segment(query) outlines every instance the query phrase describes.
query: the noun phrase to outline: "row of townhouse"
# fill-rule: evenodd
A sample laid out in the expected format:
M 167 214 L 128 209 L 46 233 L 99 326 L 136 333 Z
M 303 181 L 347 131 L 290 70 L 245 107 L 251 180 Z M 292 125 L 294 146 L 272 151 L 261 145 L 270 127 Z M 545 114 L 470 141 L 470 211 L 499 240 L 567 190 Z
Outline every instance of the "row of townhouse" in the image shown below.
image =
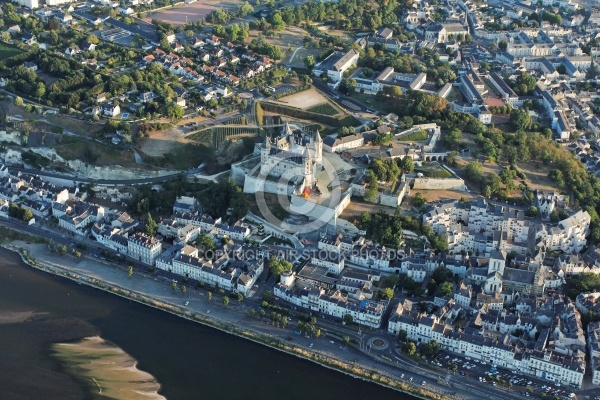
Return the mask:
M 185 224 L 189 224 L 200 227 L 203 232 L 221 236 L 226 236 L 232 239 L 239 240 L 243 240 L 250 235 L 251 231 L 248 225 L 239 220 L 225 222 L 220 218 L 215 219 L 209 215 L 196 212 L 192 213 L 188 213 L 177 211 L 174 215 L 173 219 L 178 222 Z
M 589 354 L 590 366 L 592 373 L 592 384 L 600 387 L 600 321 L 596 322 L 590 322 L 587 327 L 587 343 Z
M 156 260 L 157 268 L 174 273 L 183 277 L 201 282 L 207 285 L 233 292 L 239 292 L 246 296 L 260 275 L 263 271 L 264 264 L 262 259 L 252 260 L 244 260 L 239 246 L 229 251 L 226 247 L 221 254 L 214 258 L 206 258 L 197 248 L 187 245 L 183 246 L 175 245 Z
M 393 311 L 388 324 L 388 332 L 395 335 L 402 331 L 406 332 L 407 338 L 420 344 L 424 344 L 434 340 L 444 349 L 498 366 L 519 371 L 571 387 L 580 388 L 585 374 L 585 356 L 578 348 L 566 354 L 556 349 L 549 348 L 550 329 L 541 329 L 538 339 L 526 332 L 532 324 L 517 325 L 512 321 L 502 329 L 507 332 L 491 331 L 483 327 L 487 323 L 479 316 L 473 319 L 473 324 L 462 330 L 455 330 L 452 323 L 460 313 L 452 300 L 434 314 L 428 315 L 416 310 L 419 306 L 406 299 Z M 514 336 L 508 331 L 514 328 L 524 331 L 521 337 Z
M 296 278 L 293 274 L 289 273 L 281 275 L 281 282 L 277 284 L 274 289 L 274 295 L 280 299 L 287 301 L 295 306 L 304 308 L 310 311 L 315 311 L 341 319 L 343 319 L 346 315 L 350 315 L 355 323 L 377 329 L 381 326 L 384 314 L 388 305 L 386 300 L 375 301 L 361 300 L 359 301 L 351 300 L 349 295 L 343 294 L 340 290 L 332 289 L 327 289 L 320 287 L 307 287 L 296 285 Z

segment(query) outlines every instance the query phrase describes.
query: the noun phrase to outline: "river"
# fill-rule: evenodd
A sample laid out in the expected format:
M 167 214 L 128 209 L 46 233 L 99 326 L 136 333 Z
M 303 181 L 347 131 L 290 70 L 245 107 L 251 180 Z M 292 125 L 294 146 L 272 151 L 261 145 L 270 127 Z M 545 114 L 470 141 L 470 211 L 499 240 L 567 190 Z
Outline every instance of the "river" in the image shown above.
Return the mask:
M 108 399 L 111 392 L 105 388 L 112 386 L 113 391 L 129 389 L 122 381 L 138 382 L 119 374 L 121 381 L 110 383 L 116 374 L 105 374 L 93 379 L 86 375 L 86 367 L 93 362 L 116 369 L 124 362 L 122 370 L 135 375 L 140 369 L 143 379 L 156 381 L 160 386 L 159 394 L 170 400 L 201 399 L 259 399 L 263 400 L 322 399 L 330 400 L 367 398 L 388 399 L 415 399 L 410 396 L 321 367 L 315 364 L 187 320 L 36 270 L 25 265 L 16 254 L 0 248 L 0 389 L 0 398 L 4 400 L 39 399 L 83 400 Z M 126 362 L 123 357 L 127 355 L 132 359 Z M 82 338 L 91 338 L 86 341 L 81 345 Z M 126 400 L 135 398 L 125 395 Z M 151 387 L 147 380 L 145 388 Z M 54 343 L 68 343 L 58 346 Z

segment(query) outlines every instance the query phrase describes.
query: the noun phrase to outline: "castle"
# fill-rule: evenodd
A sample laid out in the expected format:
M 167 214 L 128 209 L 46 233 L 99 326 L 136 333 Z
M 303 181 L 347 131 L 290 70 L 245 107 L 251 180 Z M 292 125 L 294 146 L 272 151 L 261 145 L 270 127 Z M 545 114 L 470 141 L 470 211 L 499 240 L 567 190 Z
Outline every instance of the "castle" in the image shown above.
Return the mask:
M 318 130 L 310 133 L 307 129 L 286 123 L 277 137 L 266 137 L 257 149 L 260 153 L 260 163 L 247 173 L 244 182 L 244 193 L 254 193 L 258 191 L 281 194 L 299 193 L 306 188 L 313 188 L 317 181 L 316 175 L 322 169 L 322 156 L 323 142 Z

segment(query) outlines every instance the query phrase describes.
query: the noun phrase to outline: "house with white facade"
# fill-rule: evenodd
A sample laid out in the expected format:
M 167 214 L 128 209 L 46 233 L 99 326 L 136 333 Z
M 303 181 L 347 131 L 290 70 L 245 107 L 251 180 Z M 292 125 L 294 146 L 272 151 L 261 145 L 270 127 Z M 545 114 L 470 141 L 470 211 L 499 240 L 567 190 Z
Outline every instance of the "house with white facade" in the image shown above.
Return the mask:
M 128 249 L 127 251 L 129 256 L 145 264 L 152 266 L 161 252 L 161 243 L 153 237 L 147 236 L 146 234 L 137 232 L 128 237 Z

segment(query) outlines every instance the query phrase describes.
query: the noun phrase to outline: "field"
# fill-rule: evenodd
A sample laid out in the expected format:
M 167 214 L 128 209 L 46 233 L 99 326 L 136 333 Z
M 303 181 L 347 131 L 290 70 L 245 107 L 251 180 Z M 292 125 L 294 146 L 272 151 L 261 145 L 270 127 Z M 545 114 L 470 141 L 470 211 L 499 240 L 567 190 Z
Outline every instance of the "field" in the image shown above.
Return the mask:
M 307 111 L 325 115 L 331 115 L 331 116 L 339 114 L 339 111 L 330 104 L 328 103 L 323 103 L 315 106 L 313 106 L 307 109 Z
M 315 88 L 313 88 L 288 96 L 280 98 L 279 101 L 293 107 L 299 108 L 304 110 L 308 110 L 310 108 L 321 105 L 328 102 L 327 98 L 320 94 Z
M 146 14 L 145 21 L 151 23 L 152 19 L 169 23 L 175 27 L 183 25 L 187 22 L 189 23 L 198 21 L 205 18 L 209 13 L 215 9 L 215 7 L 203 1 L 184 5 L 180 7 L 178 6 L 161 10 L 157 12 L 150 12 Z
M 5 60 L 15 56 L 22 53 L 22 51 L 21 50 L 17 48 L 4 43 L 0 43 L 0 60 Z

